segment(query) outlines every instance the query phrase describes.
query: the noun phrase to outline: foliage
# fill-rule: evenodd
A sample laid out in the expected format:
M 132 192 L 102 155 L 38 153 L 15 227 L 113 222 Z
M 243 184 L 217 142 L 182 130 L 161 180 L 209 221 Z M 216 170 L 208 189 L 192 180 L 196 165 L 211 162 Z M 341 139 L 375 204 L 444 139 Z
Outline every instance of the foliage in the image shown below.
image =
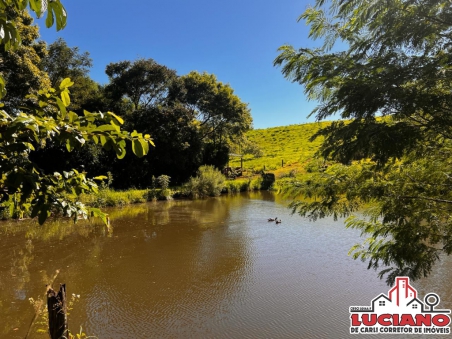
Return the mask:
M 26 97 L 29 93 L 51 88 L 49 77 L 40 66 L 47 53 L 46 44 L 40 40 L 38 43 L 39 34 L 38 27 L 33 25 L 33 18 L 25 11 L 15 11 L 9 7 L 7 14 L 15 25 L 21 37 L 21 43 L 17 48 L 13 49 L 0 48 L 0 74 L 8 84 L 8 88 L 7 95 L 3 98 L 4 110 L 11 114 L 15 114 L 19 111 L 19 107 L 27 101 Z
M 157 107 L 136 111 L 126 117 L 126 123 L 132 128 L 140 128 L 145 132 L 152 133 L 156 147 L 154 151 L 142 159 L 137 159 L 133 157 L 126 157 L 128 164 L 118 163 L 113 163 L 119 165 L 115 169 L 115 176 L 118 185 L 122 184 L 124 189 L 131 186 L 142 187 L 149 187 L 152 175 L 158 176 L 164 174 L 171 177 L 173 183 L 179 184 L 187 180 L 203 164 L 203 144 L 198 130 L 189 111 L 184 107 L 180 105 L 173 107 Z
M 191 177 L 189 181 L 184 185 L 185 194 L 194 198 L 202 198 L 210 196 L 219 196 L 223 190 L 225 179 L 224 175 L 219 171 L 212 166 L 201 166 L 199 169 L 196 177 Z
M 358 228 L 369 237 L 364 244 L 353 248 L 354 257 L 369 261 L 369 268 L 381 268 L 380 277 L 387 274 L 386 280 L 390 285 L 397 275 L 406 275 L 414 279 L 428 275 L 441 253 L 450 254 L 452 245 L 450 181 L 451 172 L 449 166 L 452 125 L 451 114 L 452 96 L 451 69 L 452 7 L 450 2 L 442 0 L 407 0 L 369 1 L 319 0 L 300 16 L 310 27 L 310 37 L 323 39 L 324 46 L 314 49 L 282 46 L 274 64 L 282 66 L 282 72 L 289 79 L 304 85 L 306 94 L 311 98 L 319 101 L 319 105 L 313 112 L 319 121 L 335 114 L 350 120 L 348 124 L 338 120 L 315 134 L 325 137 L 320 150 L 321 154 L 346 165 L 332 165 L 323 172 L 317 172 L 297 184 L 293 194 L 310 198 L 309 202 L 295 201 L 293 208 L 302 215 L 316 218 L 331 214 L 349 216 L 359 208 L 367 207 L 367 220 L 349 219 L 348 226 Z M 370 159 L 348 166 L 353 160 Z M 338 42 L 348 49 L 340 52 Z
M 157 63 L 152 59 L 139 59 L 133 62 L 127 61 L 123 61 L 107 65 L 106 72 L 110 80 L 110 84 L 105 88 L 112 101 L 120 102 L 123 98 L 130 100 L 133 105 L 133 110 L 145 110 L 155 106 L 163 101 L 167 94 L 169 85 L 176 77 L 175 71 Z
M 184 76 L 180 77 L 180 81 L 176 82 L 172 87 L 170 91 L 170 97 L 173 102 L 179 102 L 185 104 L 190 110 L 194 118 L 197 120 L 203 139 L 208 139 L 214 144 L 222 145 L 242 136 L 245 132 L 251 128 L 252 120 L 249 108 L 234 93 L 233 89 L 228 85 L 218 81 L 215 75 L 206 73 L 199 73 L 194 71 Z
M 47 11 L 46 24 L 47 28 L 51 27 L 55 25 L 57 30 L 61 30 L 66 26 L 67 14 L 65 9 L 60 0 L 47 1 L 35 0 L 0 0 L 0 30 L 2 33 L 0 36 L 0 44 L 4 50 L 13 52 L 19 50 L 23 41 L 25 45 L 31 41 L 28 35 L 23 36 L 24 32 L 22 30 L 21 20 L 18 17 L 19 13 L 23 13 L 27 6 L 40 17 Z M 0 77 L 0 100 L 6 93 L 6 83 L 3 73 Z M 37 39 L 36 38 L 37 31 L 34 33 L 28 30 L 31 34 L 31 40 Z M 28 18 L 24 23 L 25 25 L 30 24 Z
M 112 189 L 106 188 L 102 188 L 97 193 L 85 194 L 80 197 L 80 201 L 88 206 L 97 207 L 110 207 L 121 206 L 138 203 L 143 203 L 147 201 L 147 190 L 140 190 L 132 189 L 125 191 L 116 191 Z
M 273 185 L 275 182 L 275 174 L 273 173 L 268 173 L 262 172 L 261 176 L 262 178 L 260 189 L 262 189 L 266 190 L 271 189 Z
M 204 145 L 203 155 L 202 162 L 205 165 L 211 165 L 217 168 L 223 168 L 227 165 L 229 158 L 229 146 L 225 144 L 223 145 L 219 145 L 209 142 Z
M 152 176 L 151 181 L 151 185 L 147 192 L 146 193 L 146 199 L 149 201 L 153 201 L 157 200 L 158 194 L 157 185 L 157 181 L 155 177 L 156 176 Z
M 89 70 L 92 66 L 92 60 L 88 52 L 81 53 L 78 47 L 70 48 L 61 37 L 47 47 L 47 55 L 42 59 L 43 69 L 48 74 L 52 87 L 56 87 L 59 82 L 66 78 L 70 78 L 74 83 L 71 89 L 71 102 L 69 109 L 82 113 L 81 108 L 86 107 L 86 103 L 96 100 L 99 93 L 98 85 L 88 77 Z
M 106 69 L 111 82 L 105 87 L 105 94 L 109 102 L 124 114 L 126 129 L 140 129 L 153 135 L 153 139 L 157 147 L 152 153 L 142 159 L 126 156 L 126 163 L 113 160 L 102 161 L 111 167 L 116 179 L 115 188 L 124 189 L 133 186 L 142 188 L 149 187 L 152 175 L 157 176 L 164 174 L 169 175 L 174 183 L 181 184 L 194 174 L 201 165 L 206 164 L 222 168 L 227 164 L 229 149 L 228 139 L 238 138 L 250 127 L 251 117 L 248 109 L 233 92 L 232 88 L 219 82 L 214 75 L 193 72 L 179 78 L 175 72 L 151 59 L 140 59 L 133 62 L 125 61 L 109 64 Z M 97 171 L 94 166 L 88 171 Z
M 161 175 L 157 177 L 156 180 L 159 186 L 164 190 L 168 189 L 171 177 L 170 177 L 166 175 Z
M 253 158 L 259 158 L 265 155 L 264 154 L 264 153 L 260 147 L 255 143 L 246 139 L 245 139 L 241 146 L 242 152 L 244 155 L 249 154 L 253 156 L 255 157 Z
M 56 86 L 62 80 L 67 77 L 71 77 L 73 79 L 84 76 L 87 76 L 92 65 L 92 60 L 90 57 L 88 52 L 80 53 L 78 47 L 70 48 L 62 38 L 58 38 L 57 40 L 48 46 L 48 52 L 43 61 L 44 68 L 50 78 L 52 86 Z
M 8 114 L 5 110 L 0 110 L 0 186 L 1 202 L 6 201 L 13 195 L 17 198 L 19 208 L 31 205 L 31 217 L 37 217 L 41 224 L 53 213 L 61 213 L 76 220 L 80 215 L 87 218 L 90 214 L 100 216 L 106 223 L 106 216 L 99 209 L 87 208 L 77 200 L 80 194 L 88 192 L 97 192 L 97 186 L 93 180 L 87 178 L 85 173 L 75 169 L 61 172 L 45 173 L 30 159 L 30 155 L 37 149 L 45 146 L 49 141 L 65 146 L 69 152 L 82 147 L 89 142 L 100 145 L 107 150 L 114 150 L 118 158 L 123 158 L 126 153 L 126 142 L 130 143 L 133 151 L 139 158 L 147 154 L 152 141 L 149 135 L 143 135 L 135 131 L 131 133 L 120 130 L 124 120 L 113 113 L 91 113 L 85 110 L 82 116 L 66 109 L 70 103 L 69 89 L 73 84 L 69 78 L 64 78 L 56 89 L 42 89 L 36 94 L 27 96 L 28 101 L 24 107 L 14 109 L 15 114 Z M 21 12 L 27 6 L 28 1 L 1 0 L 0 5 L 0 25 L 4 33 L 0 41 L 5 50 L 16 51 L 20 43 L 20 26 L 9 13 L 10 9 Z M 55 20 L 58 29 L 64 28 L 66 20 L 66 13 L 60 1 L 56 0 L 48 3 L 46 26 L 52 26 Z M 41 7 L 41 1 L 30 0 L 29 7 L 40 16 L 47 9 Z M 4 84 L 4 78 L 0 78 L 0 83 Z

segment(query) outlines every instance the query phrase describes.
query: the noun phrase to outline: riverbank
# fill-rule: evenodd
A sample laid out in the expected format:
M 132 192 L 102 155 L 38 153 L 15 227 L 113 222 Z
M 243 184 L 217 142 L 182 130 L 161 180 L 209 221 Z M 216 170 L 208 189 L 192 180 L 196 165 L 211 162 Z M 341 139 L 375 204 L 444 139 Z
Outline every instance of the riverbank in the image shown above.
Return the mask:
M 111 188 L 106 187 L 100 188 L 98 194 L 82 194 L 79 201 L 87 206 L 99 208 L 112 207 L 120 207 L 133 204 L 144 203 L 150 201 L 180 199 L 188 199 L 193 198 L 193 192 L 190 192 L 190 188 L 178 186 L 168 188 L 132 189 L 121 191 L 117 191 Z M 255 175 L 248 177 L 239 178 L 232 180 L 225 180 L 218 191 L 222 194 L 234 194 L 236 193 L 271 189 L 275 181 L 273 173 L 268 173 L 260 176 Z M 14 201 L 3 202 L 0 211 L 0 220 L 19 219 L 29 218 L 32 211 L 28 210 L 19 212 L 15 212 L 14 207 Z

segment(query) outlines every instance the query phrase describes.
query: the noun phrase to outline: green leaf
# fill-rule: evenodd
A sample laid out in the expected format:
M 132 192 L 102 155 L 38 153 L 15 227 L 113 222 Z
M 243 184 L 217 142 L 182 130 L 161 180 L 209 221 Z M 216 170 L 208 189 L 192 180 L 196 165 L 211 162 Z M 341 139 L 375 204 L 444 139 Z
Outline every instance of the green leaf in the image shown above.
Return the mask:
M 68 113 L 69 123 L 73 123 L 79 120 L 79 119 L 78 115 L 74 112 L 71 111 Z
M 35 149 L 33 145 L 31 143 L 25 142 L 24 145 L 31 150 L 33 150 L 34 152 Z
M 67 113 L 65 104 L 60 100 L 61 99 L 57 97 L 56 100 L 57 105 L 61 113 L 62 118 L 65 118 L 66 114 Z
M 42 5 L 42 0 L 29 0 L 30 7 L 32 11 L 33 11 L 37 14 L 38 18 L 40 18 L 45 10 L 47 9 L 45 7 L 43 10 Z M 25 3 L 26 3 L 26 1 L 22 1 Z
M 113 147 L 116 153 L 118 159 L 123 159 L 126 154 L 126 149 L 125 147 L 126 145 L 124 140 L 122 140 L 116 143 L 113 143 Z
M 0 99 L 4 97 L 6 94 L 6 83 L 2 75 L 0 73 Z
M 62 81 L 59 86 L 60 90 L 63 90 L 67 88 L 72 86 L 75 83 L 71 81 L 70 78 L 66 78 L 63 80 Z
M 124 124 L 124 120 L 122 118 L 115 114 L 111 112 L 107 112 L 107 113 L 115 118 L 121 125 Z
M 134 154 L 141 158 L 142 157 L 145 155 L 142 144 L 141 143 L 139 139 L 136 139 L 132 140 L 132 150 Z
M 141 146 L 142 146 L 144 155 L 148 154 L 149 150 L 149 144 L 146 140 L 140 139 L 139 139 Z
M 113 127 L 114 126 L 115 129 L 114 130 L 119 133 L 120 131 L 120 126 L 115 124 L 117 123 L 117 122 L 113 120 L 111 120 L 110 123 Z
M 116 131 L 116 126 L 110 124 L 108 125 L 102 125 L 97 127 L 92 131 L 95 132 L 103 132 L 112 131 Z
M 99 136 L 101 144 L 103 147 L 107 142 L 107 138 L 103 135 L 101 135 Z
M 49 28 L 53 26 L 54 22 L 54 17 L 53 13 L 51 9 L 48 9 L 47 13 L 46 22 L 46 27 Z
M 54 22 L 54 17 L 56 20 L 56 27 L 57 31 L 61 30 L 62 29 L 66 26 L 67 18 L 66 10 L 65 9 L 59 0 L 55 0 L 48 3 L 48 13 L 52 13 L 52 20 L 50 25 L 46 22 L 47 27 L 51 27 L 52 26 Z
M 99 217 L 103 221 L 105 225 L 108 225 L 107 214 L 101 211 L 100 209 L 96 208 L 89 208 L 90 216 L 93 217 Z
M 65 91 L 62 91 L 60 95 L 61 95 L 61 99 L 63 102 L 63 103 L 66 107 L 70 105 L 70 99 L 69 94 L 67 90 L 63 90 Z
M 76 145 L 75 141 L 72 137 L 66 140 L 66 147 L 68 151 L 69 152 L 70 152 L 74 149 Z

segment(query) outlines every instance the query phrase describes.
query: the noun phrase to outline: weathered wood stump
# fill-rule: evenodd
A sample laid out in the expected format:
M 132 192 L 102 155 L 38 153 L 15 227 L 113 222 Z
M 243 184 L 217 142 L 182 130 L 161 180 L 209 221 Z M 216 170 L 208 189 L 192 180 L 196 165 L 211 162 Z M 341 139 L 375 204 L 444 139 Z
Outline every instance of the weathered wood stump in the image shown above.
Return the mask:
M 47 303 L 48 309 L 49 329 L 50 339 L 60 339 L 63 337 L 68 337 L 67 311 L 66 294 L 66 289 L 65 284 L 60 284 L 60 288 L 58 292 L 54 291 L 50 285 L 47 286 Z

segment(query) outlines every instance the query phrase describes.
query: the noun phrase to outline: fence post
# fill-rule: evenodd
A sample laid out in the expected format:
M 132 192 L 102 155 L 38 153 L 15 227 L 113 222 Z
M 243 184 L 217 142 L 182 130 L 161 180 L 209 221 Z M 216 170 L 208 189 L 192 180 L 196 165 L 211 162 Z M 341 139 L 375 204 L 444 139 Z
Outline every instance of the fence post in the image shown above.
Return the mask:
M 49 328 L 49 332 L 51 339 L 60 339 L 63 337 L 68 337 L 67 311 L 66 294 L 66 289 L 65 284 L 60 284 L 60 288 L 58 292 L 54 291 L 50 285 L 47 286 L 47 302 L 48 310 Z

